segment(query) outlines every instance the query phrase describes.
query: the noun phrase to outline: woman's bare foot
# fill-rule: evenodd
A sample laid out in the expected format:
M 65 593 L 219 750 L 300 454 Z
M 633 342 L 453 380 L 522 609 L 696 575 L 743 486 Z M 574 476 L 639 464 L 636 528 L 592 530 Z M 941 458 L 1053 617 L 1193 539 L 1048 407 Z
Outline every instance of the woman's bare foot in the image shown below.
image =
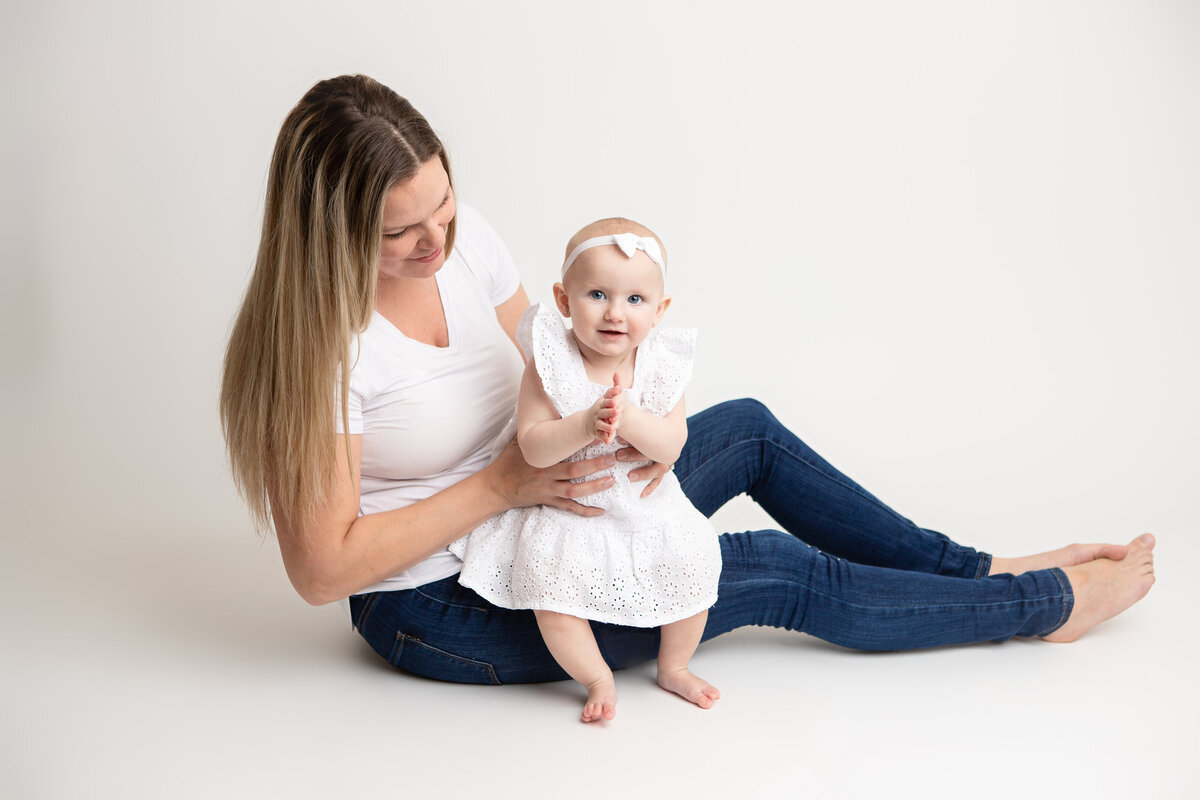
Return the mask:
M 1145 596 L 1155 581 L 1153 566 L 1153 551 L 1155 540 L 1152 534 L 1143 534 L 1132 541 L 1128 547 L 1128 554 L 1120 561 L 1101 559 L 1064 569 L 1074 593 L 1074 607 L 1065 625 L 1043 638 L 1052 642 L 1072 642 L 1098 624 L 1119 614 Z
M 659 686 L 678 695 L 704 709 L 711 708 L 716 700 L 720 699 L 720 692 L 705 681 L 692 673 L 685 667 L 671 669 L 659 670 L 657 680 Z
M 588 691 L 588 697 L 581 716 L 583 722 L 588 723 L 603 720 L 612 720 L 615 716 L 617 697 L 614 678 L 611 674 L 595 681 L 586 687 Z
M 1126 557 L 1129 545 L 1103 544 L 1074 544 L 1055 550 L 1017 558 L 1001 558 L 993 557 L 988 574 L 992 575 L 1008 573 L 1015 575 L 1030 571 L 1055 567 L 1065 568 L 1080 565 L 1099 559 L 1107 559 L 1118 561 Z

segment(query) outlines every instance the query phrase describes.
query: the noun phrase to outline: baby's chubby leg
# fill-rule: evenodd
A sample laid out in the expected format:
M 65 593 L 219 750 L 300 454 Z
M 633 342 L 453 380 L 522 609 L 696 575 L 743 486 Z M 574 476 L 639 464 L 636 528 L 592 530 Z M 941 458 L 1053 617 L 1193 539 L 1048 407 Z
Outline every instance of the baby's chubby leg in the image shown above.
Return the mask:
M 587 689 L 588 697 L 581 716 L 583 722 L 614 719 L 617 696 L 613 674 L 602 656 L 588 621 L 577 617 L 545 610 L 535 610 L 535 615 L 542 637 L 555 660 L 569 675 Z
M 662 626 L 657 674 L 657 682 L 663 688 L 676 693 L 703 709 L 711 708 L 720 695 L 718 690 L 689 671 L 688 664 L 702 637 L 708 614 L 707 610 L 691 617 Z

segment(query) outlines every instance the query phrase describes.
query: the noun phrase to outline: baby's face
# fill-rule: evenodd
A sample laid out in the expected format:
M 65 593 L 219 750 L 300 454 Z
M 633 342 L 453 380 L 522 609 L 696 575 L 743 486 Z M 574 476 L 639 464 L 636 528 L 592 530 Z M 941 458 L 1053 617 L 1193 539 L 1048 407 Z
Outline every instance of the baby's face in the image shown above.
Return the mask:
M 572 327 L 579 345 L 603 357 L 623 356 L 642 344 L 671 301 L 664 293 L 663 277 L 659 266 L 640 250 L 631 258 L 626 256 L 614 245 L 603 245 L 584 251 L 574 262 L 564 278 L 561 290 L 556 286 L 555 296 L 560 312 L 572 319 Z

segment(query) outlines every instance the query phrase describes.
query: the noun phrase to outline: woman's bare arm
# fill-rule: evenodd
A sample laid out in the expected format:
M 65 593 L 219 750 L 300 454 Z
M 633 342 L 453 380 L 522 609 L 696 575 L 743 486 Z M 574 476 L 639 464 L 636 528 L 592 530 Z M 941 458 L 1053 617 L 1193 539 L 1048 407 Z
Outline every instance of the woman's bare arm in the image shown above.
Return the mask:
M 520 350 L 516 337 L 516 331 L 524 311 L 530 304 L 522 284 L 517 289 L 509 299 L 496 308 L 496 314 L 499 322 L 514 344 Z
M 601 512 L 579 504 L 574 500 L 611 486 L 611 477 L 574 484 L 571 480 L 612 466 L 611 456 L 539 470 L 526 465 L 515 445 L 508 447 L 492 465 L 425 499 L 400 509 L 358 516 L 361 448 L 361 435 L 350 435 L 350 463 L 339 457 L 330 502 L 316 513 L 311 524 L 304 529 L 293 522 L 295 516 L 274 505 L 273 516 L 285 567 L 294 588 L 309 603 L 318 605 L 338 600 L 409 568 L 498 513 L 513 507 L 546 504 L 590 516 Z M 344 452 L 344 436 L 338 435 L 338 453 Z

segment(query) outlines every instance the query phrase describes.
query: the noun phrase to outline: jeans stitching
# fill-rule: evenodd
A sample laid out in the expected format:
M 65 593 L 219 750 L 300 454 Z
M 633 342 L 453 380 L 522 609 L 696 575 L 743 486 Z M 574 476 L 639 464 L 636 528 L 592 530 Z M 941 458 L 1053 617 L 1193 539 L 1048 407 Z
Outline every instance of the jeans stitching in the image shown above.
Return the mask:
M 851 601 L 837 595 L 821 591 L 806 583 L 793 581 L 811 595 L 829 600 L 848 608 L 870 610 L 904 611 L 933 609 L 978 608 L 997 606 L 1010 606 L 1026 604 L 1030 599 L 992 601 L 984 603 L 974 602 L 964 602 L 960 603 L 948 602 L 917 604 L 870 604 Z M 753 583 L 757 582 L 770 583 L 777 579 L 765 578 L 729 581 L 730 584 Z M 1054 599 L 1049 595 L 1042 595 L 1039 599 Z M 1050 572 L 1056 572 L 1056 568 Z
M 907 612 L 917 610 L 926 610 L 968 608 L 982 609 L 986 607 L 1009 606 L 1015 606 L 1027 604 L 1029 599 L 998 601 L 992 601 L 983 603 L 975 602 L 949 603 L 951 602 L 919 604 L 894 605 L 880 605 L 857 603 L 845 600 L 837 596 L 813 589 L 807 588 L 808 592 L 815 596 L 821 597 L 849 608 L 869 610 L 883 610 Z M 1047 595 L 1040 599 L 1053 599 Z
M 1064 572 L 1059 568 L 1055 567 L 1048 570 L 1051 574 L 1058 582 L 1063 591 L 1063 608 L 1062 613 L 1058 622 L 1042 633 L 1035 635 L 1043 637 L 1052 633 L 1064 625 L 1069 617 L 1073 608 L 1073 592 Z
M 379 599 L 379 593 L 375 592 L 370 595 L 364 603 L 354 624 L 355 630 L 361 632 L 366 622 Z
M 407 637 L 401 632 L 397 631 L 395 641 L 391 652 L 388 659 L 389 663 L 394 666 L 398 666 L 398 660 L 403 651 L 404 643 Z
M 487 662 L 457 655 L 440 649 L 409 635 L 399 632 L 397 634 L 398 643 L 402 640 L 409 641 L 436 654 L 456 662 L 485 668 L 493 684 L 497 686 L 501 684 L 497 676 L 493 665 Z M 397 666 L 398 657 L 404 651 L 402 646 L 399 653 L 394 652 L 397 658 L 391 662 Z
M 482 612 L 487 612 L 486 608 L 450 602 L 430 595 L 421 591 L 420 587 L 414 587 L 412 591 L 426 599 L 444 606 Z

